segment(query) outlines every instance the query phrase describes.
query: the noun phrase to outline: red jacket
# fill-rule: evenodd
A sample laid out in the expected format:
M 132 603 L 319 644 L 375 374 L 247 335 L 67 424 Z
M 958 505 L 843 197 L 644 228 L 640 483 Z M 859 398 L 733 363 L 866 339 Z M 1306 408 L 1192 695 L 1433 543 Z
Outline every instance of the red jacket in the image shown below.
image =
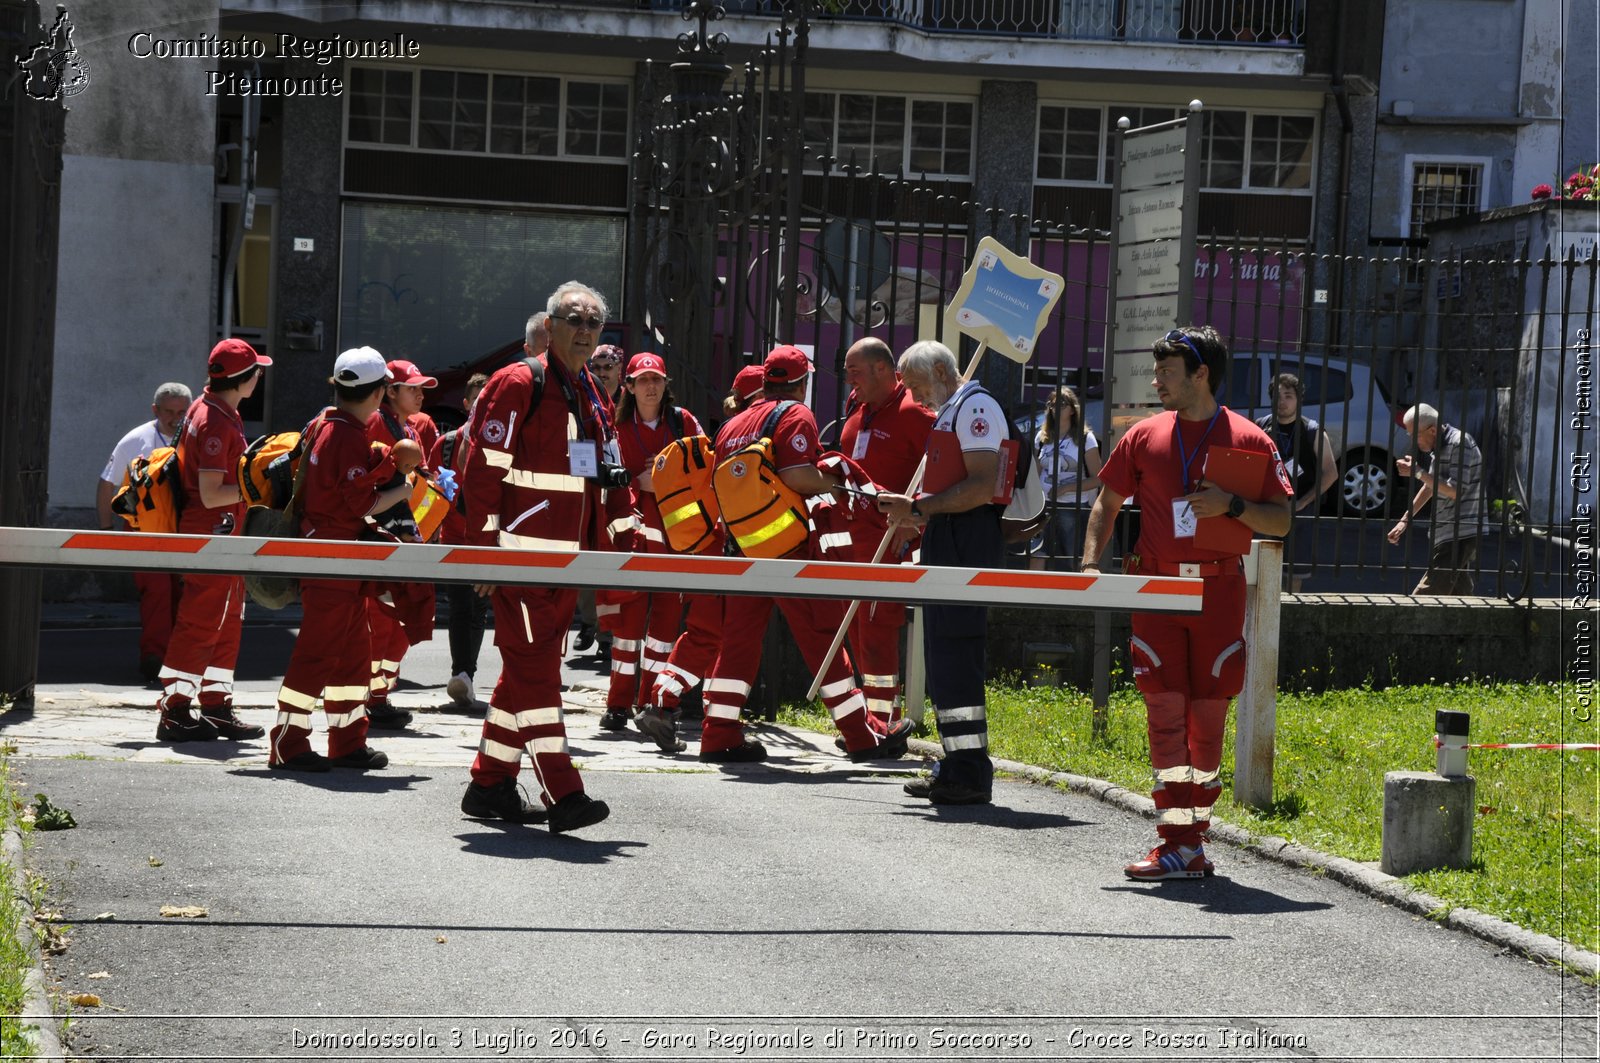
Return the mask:
M 637 419 L 637 414 L 617 427 L 622 463 L 635 478 L 650 470 L 657 454 L 675 439 L 668 419 L 663 411 L 653 428 Z M 640 548 L 659 553 L 668 552 L 664 527 L 654 492 L 636 489 L 636 503 L 643 522 L 640 534 L 649 544 Z M 682 419 L 684 437 L 702 434 L 703 429 L 692 413 L 679 407 L 678 411 Z
M 604 397 L 597 407 L 598 386 L 585 367 L 575 378 L 554 358 L 544 355 L 545 381 L 542 398 L 532 410 L 532 372 L 522 360 L 494 372 L 477 399 L 463 434 L 467 441 L 461 478 L 466 500 L 466 544 L 542 550 L 632 550 L 639 521 L 632 508 L 632 491 L 626 488 L 603 491 L 596 480 L 572 475 L 568 444 L 580 434 L 569 430 L 571 409 L 565 392 L 570 389 L 583 420 L 582 438 L 597 442 L 614 437 Z

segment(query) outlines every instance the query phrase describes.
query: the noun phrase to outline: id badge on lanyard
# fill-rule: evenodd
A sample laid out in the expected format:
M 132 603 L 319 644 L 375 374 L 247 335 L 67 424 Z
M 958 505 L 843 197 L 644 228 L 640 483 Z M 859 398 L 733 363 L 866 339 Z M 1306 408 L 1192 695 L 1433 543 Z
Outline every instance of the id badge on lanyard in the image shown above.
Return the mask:
M 598 448 L 593 440 L 570 440 L 568 445 L 569 467 L 570 474 L 578 477 L 591 478 L 598 477 L 599 471 Z

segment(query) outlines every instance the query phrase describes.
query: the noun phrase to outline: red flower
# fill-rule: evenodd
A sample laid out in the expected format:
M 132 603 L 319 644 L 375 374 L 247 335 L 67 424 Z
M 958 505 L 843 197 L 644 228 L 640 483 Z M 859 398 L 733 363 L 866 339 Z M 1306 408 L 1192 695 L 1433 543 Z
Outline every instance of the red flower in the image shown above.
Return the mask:
M 1533 200 L 1543 200 L 1551 198 L 1555 191 L 1550 184 L 1542 183 L 1533 188 L 1530 195 Z

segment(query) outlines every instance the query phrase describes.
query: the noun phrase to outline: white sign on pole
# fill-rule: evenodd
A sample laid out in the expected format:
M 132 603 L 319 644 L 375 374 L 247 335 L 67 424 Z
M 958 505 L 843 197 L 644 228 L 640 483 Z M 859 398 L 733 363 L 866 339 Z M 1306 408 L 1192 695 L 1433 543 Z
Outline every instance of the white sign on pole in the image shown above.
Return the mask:
M 1186 130 L 1182 125 L 1170 129 L 1128 138 L 1120 171 L 1119 185 L 1123 192 L 1182 182 L 1184 177 Z
M 1176 295 L 1180 287 L 1180 245 L 1176 239 L 1134 244 L 1122 244 L 1118 246 L 1117 260 L 1119 297 L 1140 297 L 1154 295 Z
M 1138 351 L 1148 360 L 1153 344 L 1173 328 L 1178 318 L 1179 297 L 1176 293 L 1135 300 L 1119 300 L 1116 310 L 1117 317 L 1116 352 Z M 1117 395 L 1116 401 L 1128 401 Z
M 1121 198 L 1121 209 L 1118 234 L 1119 243 L 1133 243 L 1158 239 L 1178 239 L 1182 232 L 1182 187 L 1163 186 L 1142 191 L 1125 193 Z

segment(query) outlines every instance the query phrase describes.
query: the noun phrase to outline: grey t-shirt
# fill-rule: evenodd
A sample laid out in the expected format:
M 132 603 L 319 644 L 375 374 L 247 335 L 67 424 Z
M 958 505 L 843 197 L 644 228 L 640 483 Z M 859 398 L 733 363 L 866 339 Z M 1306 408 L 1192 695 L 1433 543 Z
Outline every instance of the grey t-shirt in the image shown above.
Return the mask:
M 1427 471 L 1437 478 L 1438 484 L 1448 484 L 1456 490 L 1457 498 L 1449 499 L 1435 489 L 1431 540 L 1437 544 L 1479 535 L 1483 511 L 1482 472 L 1482 455 L 1471 435 L 1441 421 L 1432 454 L 1422 456 L 1427 459 Z

